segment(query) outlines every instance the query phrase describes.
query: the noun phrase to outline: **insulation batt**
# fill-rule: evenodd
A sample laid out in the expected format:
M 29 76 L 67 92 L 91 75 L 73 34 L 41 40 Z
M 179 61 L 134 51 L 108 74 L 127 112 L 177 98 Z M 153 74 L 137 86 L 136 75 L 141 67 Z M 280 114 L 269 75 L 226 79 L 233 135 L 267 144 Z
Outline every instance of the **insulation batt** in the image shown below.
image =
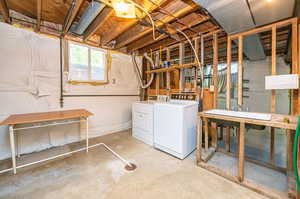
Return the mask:
M 0 22 L 0 58 L 1 62 L 0 83 L 0 121 L 12 114 L 16 114 L 60 110 L 59 102 L 60 90 L 60 43 L 58 39 L 51 38 L 5 24 Z M 127 129 L 131 127 L 131 106 L 132 102 L 137 101 L 139 97 L 76 97 L 76 98 L 64 98 L 64 109 L 73 109 L 84 108 L 96 114 L 89 121 L 90 136 L 93 137 Z M 66 94 L 74 95 L 79 94 L 89 95 L 106 94 L 114 94 L 135 95 L 139 95 L 139 87 L 134 68 L 132 64 L 130 56 L 118 53 L 112 53 L 112 65 L 108 75 L 109 81 L 114 82 L 103 86 L 79 85 L 64 85 Z M 64 125 L 33 129 L 23 130 L 18 132 L 19 151 L 23 154 L 41 150 L 77 141 L 83 138 L 80 134 L 79 124 Z M 8 132 L 7 125 L 0 127 L 0 159 L 5 159 L 11 157 Z M 137 58 L 139 65 L 141 65 L 141 59 Z

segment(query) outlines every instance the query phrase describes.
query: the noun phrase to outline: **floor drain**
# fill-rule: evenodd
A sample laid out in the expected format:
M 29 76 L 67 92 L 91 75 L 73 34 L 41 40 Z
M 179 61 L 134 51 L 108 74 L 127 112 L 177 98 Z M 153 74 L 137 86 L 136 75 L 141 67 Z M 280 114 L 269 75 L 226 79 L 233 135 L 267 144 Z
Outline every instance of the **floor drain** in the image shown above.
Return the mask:
M 131 163 L 129 164 L 131 165 L 125 165 L 125 169 L 128 171 L 132 171 L 136 169 L 137 167 L 135 164 Z

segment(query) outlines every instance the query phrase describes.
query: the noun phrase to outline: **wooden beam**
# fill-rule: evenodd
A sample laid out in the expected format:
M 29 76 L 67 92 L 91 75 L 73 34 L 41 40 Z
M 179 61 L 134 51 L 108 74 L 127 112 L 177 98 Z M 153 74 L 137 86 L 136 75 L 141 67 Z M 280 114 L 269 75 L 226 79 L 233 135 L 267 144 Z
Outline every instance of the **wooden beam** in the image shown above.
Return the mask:
M 136 19 L 124 20 L 115 20 L 115 18 L 113 18 L 110 23 L 110 25 L 109 29 L 106 30 L 105 33 L 100 36 L 102 36 L 101 43 L 102 45 L 106 45 L 108 44 L 125 31 L 128 30 L 136 24 L 138 23 L 138 20 Z M 166 3 L 170 2 L 170 0 L 156 0 L 154 4 L 148 1 L 136 0 L 131 0 L 145 9 L 150 13 L 154 10 L 158 8 L 158 6 L 162 5 Z M 143 12 L 141 12 L 141 15 L 137 15 L 141 18 L 147 17 L 145 16 L 147 15 Z
M 106 20 L 114 14 L 114 13 L 113 9 L 109 7 L 105 7 L 94 20 L 88 27 L 84 34 L 83 39 L 85 41 L 86 41 L 102 26 Z
M 184 43 L 182 43 L 184 42 L 180 43 L 179 48 L 179 65 L 183 65 L 184 63 L 184 52 L 185 48 L 184 47 Z M 184 69 L 180 69 L 180 77 L 179 88 L 180 92 L 183 92 L 185 87 L 184 71 Z
M 42 8 L 42 0 L 37 0 L 37 20 L 36 31 L 39 32 L 40 30 L 41 22 Z
M 65 35 L 67 34 L 70 28 L 78 13 L 81 7 L 85 0 L 76 0 L 75 3 L 74 9 L 73 10 L 69 10 L 71 13 L 70 18 L 64 22 L 62 34 Z M 72 4 L 71 7 L 70 9 L 72 9 Z
M 241 106 L 243 105 L 243 37 L 241 34 L 238 38 L 238 105 Z
M 2 15 L 2 17 L 5 23 L 10 23 L 9 9 L 8 8 L 6 0 L 0 0 L 0 11 Z
M 213 33 L 213 77 L 214 93 L 214 107 L 216 110 L 217 106 L 218 90 L 218 37 L 216 32 L 214 35 Z
M 150 33 L 146 35 L 138 40 L 135 41 L 127 46 L 127 47 L 129 51 L 133 51 L 150 45 L 164 39 L 168 38 L 168 35 L 162 34 L 154 40 L 152 34 Z M 191 14 L 186 16 L 185 16 L 187 20 L 188 18 L 186 25 L 188 26 L 184 26 L 175 23 L 175 24 L 171 26 L 175 28 L 174 29 L 178 28 L 179 29 L 182 31 L 189 29 L 189 27 L 195 26 L 209 20 L 209 17 L 206 16 L 199 19 L 200 18 L 195 18 L 195 15 Z M 197 30 L 194 31 L 197 32 Z M 174 40 L 173 38 L 172 40 Z
M 152 28 L 144 28 L 146 27 L 139 24 L 136 25 L 125 32 L 119 36 L 116 40 L 116 48 L 121 48 L 130 43 L 136 40 L 137 40 L 145 35 L 150 33 L 152 32 Z M 175 17 L 180 18 L 185 15 L 195 10 L 195 7 L 188 6 L 186 7 L 181 9 L 173 14 Z M 164 24 L 169 23 L 174 20 L 174 18 L 169 16 L 163 18 L 156 23 L 156 27 L 162 27 Z
M 298 20 L 295 20 L 292 25 L 292 63 L 292 73 L 295 74 L 300 74 L 300 70 L 298 64 Z M 297 90 L 293 90 L 293 99 L 292 97 L 293 105 L 292 114 L 297 115 L 300 113 L 299 107 L 300 93 L 299 95 L 300 89 Z

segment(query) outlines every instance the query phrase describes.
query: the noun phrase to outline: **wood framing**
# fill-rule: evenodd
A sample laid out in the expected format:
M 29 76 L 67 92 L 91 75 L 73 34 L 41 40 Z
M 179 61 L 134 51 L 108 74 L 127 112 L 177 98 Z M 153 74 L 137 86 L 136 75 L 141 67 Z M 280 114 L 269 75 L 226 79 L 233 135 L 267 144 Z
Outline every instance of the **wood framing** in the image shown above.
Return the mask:
M 5 23 L 10 23 L 9 9 L 8 8 L 6 0 L 0 0 L 0 11 L 2 16 Z
M 80 9 L 85 0 L 77 0 L 76 2 L 73 10 L 71 10 L 71 14 L 69 20 L 65 21 L 63 27 L 63 32 L 62 30 L 63 35 L 66 35 L 68 32 L 72 24 Z M 71 7 L 70 10 L 72 7 L 71 5 Z
M 179 65 L 183 65 L 184 64 L 183 59 L 184 61 L 184 44 L 182 41 L 179 45 Z M 184 69 L 179 69 L 180 71 L 180 76 L 179 89 L 181 92 L 184 91 L 184 85 L 185 87 L 184 83 L 185 79 L 184 78 Z
M 227 80 L 226 89 L 226 109 L 229 110 L 231 109 L 231 56 L 232 42 L 230 36 L 228 36 L 227 41 L 227 77 L 226 82 Z
M 241 35 L 239 35 L 238 40 L 238 105 L 241 106 L 243 105 L 243 36 Z
M 217 105 L 218 93 L 218 38 L 217 33 L 214 33 L 213 36 L 213 78 L 214 94 L 214 100 L 213 105 L 214 103 L 214 107 L 216 110 L 218 103 Z
M 40 30 L 41 22 L 42 8 L 42 0 L 37 0 L 37 20 L 36 31 L 39 32 Z

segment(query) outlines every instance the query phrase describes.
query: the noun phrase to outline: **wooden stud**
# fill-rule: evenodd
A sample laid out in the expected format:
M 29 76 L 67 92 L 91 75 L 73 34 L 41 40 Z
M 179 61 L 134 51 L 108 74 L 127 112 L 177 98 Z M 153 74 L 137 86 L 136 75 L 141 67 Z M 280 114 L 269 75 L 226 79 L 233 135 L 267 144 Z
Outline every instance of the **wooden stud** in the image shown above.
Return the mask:
M 37 22 L 36 31 L 39 32 L 40 30 L 41 22 L 42 8 L 42 0 L 37 0 Z
M 238 38 L 238 105 L 241 106 L 242 106 L 243 102 L 243 36 L 240 35 Z
M 272 66 L 271 73 L 272 75 L 276 75 L 276 39 L 277 37 L 276 32 L 276 26 L 275 24 L 272 28 Z M 269 158 L 271 163 L 274 163 L 275 142 L 275 129 L 271 127 L 270 130 L 270 158 Z M 276 91 L 274 90 L 272 90 L 271 105 L 271 113 L 275 113 L 276 111 Z
M 0 0 L 0 13 L 2 14 L 2 18 L 3 18 L 5 23 L 10 23 L 10 18 L 9 11 L 6 0 Z
M 231 61 L 232 55 L 231 57 L 232 42 L 230 36 L 228 36 L 227 41 L 227 80 L 226 87 L 227 85 L 226 90 L 227 88 L 226 93 L 226 109 L 229 110 L 231 109 Z
M 298 22 L 296 19 L 292 24 L 292 62 L 292 73 L 295 74 L 300 74 L 298 63 Z M 296 90 L 293 90 L 293 97 L 292 95 L 293 103 L 292 114 L 295 115 L 296 115 L 300 114 L 299 106 L 300 94 L 299 95 L 300 89 Z
M 158 96 L 160 92 L 159 93 L 160 89 L 160 73 L 156 73 L 155 76 L 156 74 L 155 78 L 156 76 L 156 95 Z
M 217 33 L 214 33 L 213 36 L 213 77 L 214 93 L 214 108 L 216 109 L 218 105 L 217 103 L 218 95 L 218 38 Z
M 171 94 L 171 87 L 170 83 L 171 79 L 170 81 L 170 74 L 171 76 L 170 71 L 167 71 L 167 78 L 166 76 L 167 80 L 166 78 L 167 82 L 167 92 L 169 97 Z M 166 58 L 169 63 L 171 59 L 170 56 L 170 49 L 168 48 L 166 48 Z
M 245 149 L 244 150 L 245 144 L 245 124 L 246 123 L 242 122 L 240 124 L 240 128 L 239 135 L 240 133 L 239 144 L 239 164 L 238 177 L 240 182 L 242 182 L 244 179 L 244 165 L 245 153 L 244 155 Z
M 197 91 L 198 75 L 198 72 L 199 68 L 197 67 L 195 67 L 194 82 L 194 91 Z M 194 39 L 195 43 L 195 50 L 197 55 L 199 56 L 199 37 L 198 37 Z M 195 56 L 194 60 L 195 58 L 194 62 L 198 62 L 197 61 Z M 198 67 L 202 67 L 202 63 L 201 66 Z

